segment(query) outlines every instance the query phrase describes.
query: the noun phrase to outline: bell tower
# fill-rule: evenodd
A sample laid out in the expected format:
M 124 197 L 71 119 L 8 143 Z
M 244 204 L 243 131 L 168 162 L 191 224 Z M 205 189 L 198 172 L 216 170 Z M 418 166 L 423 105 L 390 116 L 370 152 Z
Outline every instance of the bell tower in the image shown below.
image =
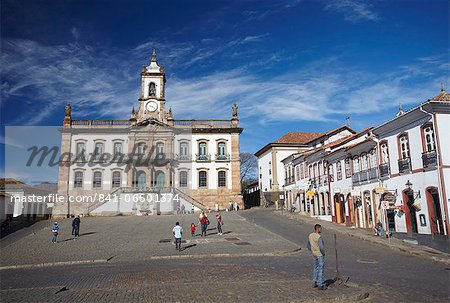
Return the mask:
M 141 95 L 139 99 L 139 106 L 137 114 L 137 120 L 140 121 L 150 118 L 155 118 L 162 122 L 166 123 L 165 104 L 165 81 L 166 83 L 164 67 L 158 65 L 156 57 L 156 51 L 153 49 L 152 58 L 148 66 L 144 65 L 142 66 L 141 75 Z

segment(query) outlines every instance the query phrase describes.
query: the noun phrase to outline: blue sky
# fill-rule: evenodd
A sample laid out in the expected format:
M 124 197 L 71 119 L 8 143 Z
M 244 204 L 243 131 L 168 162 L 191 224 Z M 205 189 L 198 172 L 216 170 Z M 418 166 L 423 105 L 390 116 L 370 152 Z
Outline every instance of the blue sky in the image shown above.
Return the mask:
M 73 118 L 128 118 L 132 106 L 138 103 L 141 65 L 149 62 L 153 47 L 157 50 L 158 62 L 166 67 L 167 85 L 166 103 L 173 109 L 175 119 L 200 118 L 226 118 L 231 116 L 231 106 L 234 101 L 238 102 L 241 124 L 245 129 L 241 139 L 241 150 L 253 152 L 289 131 L 326 131 L 345 123 L 346 114 L 350 114 L 352 127 L 359 130 L 370 125 L 376 125 L 396 114 L 400 102 L 407 108 L 438 94 L 442 80 L 450 87 L 449 64 L 449 1 L 359 1 L 355 0 L 303 1 L 14 1 L 3 0 L 1 14 L 1 125 L 61 125 L 66 101 L 72 103 Z

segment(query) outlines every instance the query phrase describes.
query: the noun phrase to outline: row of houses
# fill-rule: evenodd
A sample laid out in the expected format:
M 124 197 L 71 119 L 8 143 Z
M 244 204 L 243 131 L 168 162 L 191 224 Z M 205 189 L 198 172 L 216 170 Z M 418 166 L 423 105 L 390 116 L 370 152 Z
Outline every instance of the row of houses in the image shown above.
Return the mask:
M 261 190 L 261 204 L 280 200 L 288 209 L 295 205 L 296 211 L 325 220 L 360 228 L 373 228 L 380 222 L 385 229 L 396 233 L 419 234 L 449 234 L 450 171 L 450 96 L 442 85 L 440 94 L 406 111 L 401 110 L 394 118 L 376 127 L 370 127 L 358 132 L 346 125 L 325 133 L 288 133 L 276 141 L 268 144 L 257 152 L 258 162 L 259 186 Z

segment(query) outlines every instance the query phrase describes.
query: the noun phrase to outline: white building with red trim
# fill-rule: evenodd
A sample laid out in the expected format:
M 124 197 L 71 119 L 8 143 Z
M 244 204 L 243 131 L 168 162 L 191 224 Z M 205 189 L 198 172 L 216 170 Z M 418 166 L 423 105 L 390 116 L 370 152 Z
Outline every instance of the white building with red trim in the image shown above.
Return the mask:
M 319 144 L 311 144 L 309 149 L 290 155 L 282 160 L 285 170 L 285 182 L 284 191 L 288 207 L 294 203 L 299 211 L 326 220 L 361 228 L 372 228 L 380 222 L 385 228 L 395 232 L 411 234 L 449 234 L 450 174 L 450 137 L 445 133 L 450 127 L 450 94 L 442 87 L 440 94 L 405 112 L 401 110 L 397 116 L 379 126 L 368 128 L 358 133 L 341 133 L 342 137 Z

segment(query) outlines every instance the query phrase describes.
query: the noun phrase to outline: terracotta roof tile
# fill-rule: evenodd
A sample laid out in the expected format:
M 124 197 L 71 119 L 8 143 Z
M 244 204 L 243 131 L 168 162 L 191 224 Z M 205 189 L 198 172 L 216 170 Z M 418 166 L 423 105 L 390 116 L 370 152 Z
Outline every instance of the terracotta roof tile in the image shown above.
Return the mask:
M 277 143 L 289 143 L 302 144 L 306 144 L 311 141 L 323 135 L 324 133 L 303 132 L 289 132 L 274 142 Z
M 429 99 L 432 101 L 450 101 L 450 93 L 448 93 L 444 91 L 441 92 L 441 93 L 433 98 Z

